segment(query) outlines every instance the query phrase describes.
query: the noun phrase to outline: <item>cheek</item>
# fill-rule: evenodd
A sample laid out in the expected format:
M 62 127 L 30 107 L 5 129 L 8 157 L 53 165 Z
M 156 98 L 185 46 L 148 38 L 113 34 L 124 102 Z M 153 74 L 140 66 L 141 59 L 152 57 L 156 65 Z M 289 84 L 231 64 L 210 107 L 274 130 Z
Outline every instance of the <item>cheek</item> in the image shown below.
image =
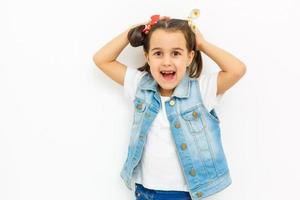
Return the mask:
M 187 61 L 184 59 L 176 59 L 178 60 L 174 60 L 174 64 L 179 68 L 185 68 L 187 65 Z
M 152 63 L 148 63 L 150 67 L 150 71 L 154 73 L 157 73 L 159 71 L 160 67 L 161 66 L 157 63 L 151 62 Z
M 187 71 L 187 67 L 186 66 L 182 66 L 184 67 L 181 67 L 179 71 L 180 71 L 181 74 L 185 73 Z
M 157 77 L 160 73 L 158 68 L 156 67 L 151 66 L 150 69 L 150 73 L 151 71 L 152 76 Z
M 154 59 L 150 61 L 149 64 L 151 66 L 154 68 L 158 68 L 161 64 L 159 60 L 156 60 Z
M 187 68 L 185 67 L 183 69 L 182 67 L 179 71 L 178 69 L 177 77 L 180 79 L 183 78 L 186 72 L 187 72 Z

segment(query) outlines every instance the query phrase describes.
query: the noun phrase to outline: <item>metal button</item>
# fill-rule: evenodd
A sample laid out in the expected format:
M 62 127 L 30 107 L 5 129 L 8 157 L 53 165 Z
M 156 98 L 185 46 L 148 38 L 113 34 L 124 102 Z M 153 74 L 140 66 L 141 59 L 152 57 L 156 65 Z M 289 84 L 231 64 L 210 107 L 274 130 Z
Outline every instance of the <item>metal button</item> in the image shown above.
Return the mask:
M 179 122 L 178 121 L 175 125 L 176 128 L 180 128 L 181 127 Z
M 186 143 L 182 143 L 181 145 L 181 149 L 184 150 L 188 147 L 187 146 Z
M 196 175 L 196 171 L 193 167 L 190 172 L 191 177 L 192 176 L 195 176 Z
M 142 194 L 138 192 L 137 195 L 138 196 L 140 196 Z
M 198 117 L 198 112 L 194 111 L 192 114 L 195 119 Z
M 142 109 L 143 104 L 138 104 L 137 103 L 136 108 L 140 110 L 141 109 Z
M 199 198 L 203 196 L 203 193 L 202 192 L 198 192 L 197 195 Z
M 175 104 L 175 102 L 172 98 L 172 100 L 170 100 L 169 104 L 172 106 L 176 105 Z

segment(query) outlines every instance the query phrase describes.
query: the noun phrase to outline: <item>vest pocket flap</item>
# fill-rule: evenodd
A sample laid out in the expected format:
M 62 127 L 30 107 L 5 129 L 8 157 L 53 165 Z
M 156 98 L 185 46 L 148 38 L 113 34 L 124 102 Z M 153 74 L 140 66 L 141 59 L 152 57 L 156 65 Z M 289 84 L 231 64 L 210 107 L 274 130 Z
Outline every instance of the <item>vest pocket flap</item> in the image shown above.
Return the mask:
M 144 112 L 144 111 L 146 107 L 146 105 L 145 101 L 138 98 L 135 98 L 134 103 L 135 110 L 138 112 Z
M 182 115 L 183 119 L 188 120 L 199 120 L 200 115 L 200 113 L 201 115 L 200 110 L 198 106 L 194 107 L 193 107 L 186 110 L 182 112 L 181 113 L 181 117 Z
M 181 114 L 182 118 L 186 121 L 186 125 L 187 125 L 190 131 L 190 132 L 195 133 L 199 133 L 203 130 L 204 126 L 201 119 L 200 120 L 201 114 L 201 110 L 199 106 L 195 106 L 193 107 L 188 109 L 181 112 Z

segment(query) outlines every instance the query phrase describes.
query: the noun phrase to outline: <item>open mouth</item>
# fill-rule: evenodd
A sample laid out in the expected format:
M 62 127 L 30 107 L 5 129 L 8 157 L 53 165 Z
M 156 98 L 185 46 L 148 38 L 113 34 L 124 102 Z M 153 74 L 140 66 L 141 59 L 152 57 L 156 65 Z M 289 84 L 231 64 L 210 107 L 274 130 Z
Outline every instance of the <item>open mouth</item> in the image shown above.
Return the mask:
M 160 73 L 165 80 L 170 81 L 174 79 L 175 77 L 176 71 L 170 70 L 162 70 Z

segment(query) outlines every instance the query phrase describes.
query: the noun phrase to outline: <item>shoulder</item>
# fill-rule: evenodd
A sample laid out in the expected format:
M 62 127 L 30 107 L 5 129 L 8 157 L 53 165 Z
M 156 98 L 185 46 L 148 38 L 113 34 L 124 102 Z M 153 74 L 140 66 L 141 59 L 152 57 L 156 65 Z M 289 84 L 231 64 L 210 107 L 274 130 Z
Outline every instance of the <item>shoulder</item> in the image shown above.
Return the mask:
M 217 89 L 218 73 L 220 72 L 212 72 L 208 73 L 201 73 L 198 79 L 198 82 L 200 91 L 202 98 L 204 104 L 208 110 L 209 111 L 213 109 L 221 100 L 224 94 L 217 95 Z
M 129 67 L 128 66 L 125 73 L 124 84 L 124 96 L 126 99 L 133 100 L 138 84 L 141 79 L 144 75 L 148 73 L 149 72 L 144 71 L 142 72 L 135 68 Z
M 220 72 L 211 72 L 209 73 L 201 73 L 199 77 L 200 78 L 197 78 L 199 82 L 199 84 L 203 83 L 204 84 L 212 84 L 217 80 L 218 74 Z

